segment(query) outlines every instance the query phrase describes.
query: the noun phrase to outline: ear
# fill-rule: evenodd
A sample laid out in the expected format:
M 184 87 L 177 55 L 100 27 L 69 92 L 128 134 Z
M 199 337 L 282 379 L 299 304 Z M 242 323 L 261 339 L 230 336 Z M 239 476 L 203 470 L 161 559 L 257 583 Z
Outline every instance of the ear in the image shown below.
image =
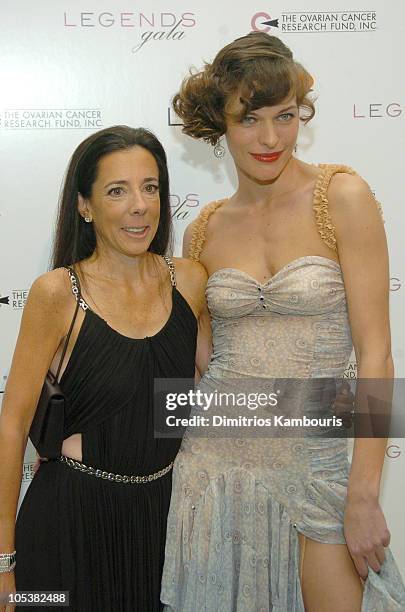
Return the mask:
M 91 220 L 91 214 L 89 208 L 89 204 L 88 200 L 83 197 L 82 194 L 78 193 L 78 201 L 77 208 L 79 213 L 82 217 L 83 219 L 86 218 Z

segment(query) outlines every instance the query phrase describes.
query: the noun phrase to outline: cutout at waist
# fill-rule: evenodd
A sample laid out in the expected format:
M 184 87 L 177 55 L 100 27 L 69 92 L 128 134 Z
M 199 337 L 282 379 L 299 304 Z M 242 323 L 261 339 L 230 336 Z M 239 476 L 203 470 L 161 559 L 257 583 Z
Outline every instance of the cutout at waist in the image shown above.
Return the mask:
M 76 433 L 67 438 L 63 441 L 62 448 L 62 455 L 66 456 L 81 462 L 83 457 L 82 456 L 82 433 Z

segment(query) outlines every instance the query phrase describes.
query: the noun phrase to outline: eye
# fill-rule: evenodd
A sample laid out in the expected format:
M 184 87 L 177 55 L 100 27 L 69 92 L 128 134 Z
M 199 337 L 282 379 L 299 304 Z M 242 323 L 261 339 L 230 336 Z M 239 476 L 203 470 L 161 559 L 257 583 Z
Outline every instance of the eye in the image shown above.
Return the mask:
M 154 194 L 158 192 L 159 188 L 159 186 L 155 184 L 148 184 L 145 186 L 145 190 L 150 194 Z
M 116 196 L 117 197 L 121 195 L 124 191 L 122 187 L 113 187 L 108 191 L 108 195 Z
M 242 124 L 247 125 L 251 125 L 255 123 L 256 121 L 256 117 L 252 115 L 247 115 L 243 117 L 242 116 L 241 122 Z
M 287 112 L 280 115 L 278 117 L 282 122 L 286 122 L 294 118 L 295 117 L 294 113 Z

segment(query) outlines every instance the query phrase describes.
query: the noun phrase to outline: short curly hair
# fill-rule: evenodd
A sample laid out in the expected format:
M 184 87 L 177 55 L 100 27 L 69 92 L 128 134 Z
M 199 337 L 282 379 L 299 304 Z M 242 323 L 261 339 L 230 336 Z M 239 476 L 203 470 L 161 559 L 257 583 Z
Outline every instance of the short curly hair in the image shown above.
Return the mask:
M 302 110 L 300 119 L 306 123 L 315 115 L 314 103 L 309 94 L 313 84 L 313 79 L 303 66 L 294 60 L 291 50 L 277 37 L 261 32 L 253 32 L 237 39 L 220 50 L 211 64 L 207 63 L 202 71 L 190 71 L 190 75 L 184 79 L 179 92 L 173 98 L 173 109 L 183 122 L 183 132 L 188 135 L 197 139 L 202 139 L 214 145 L 226 131 L 227 102 L 238 93 L 243 107 L 240 118 L 253 110 L 278 104 L 291 95 L 296 95 L 298 107 Z

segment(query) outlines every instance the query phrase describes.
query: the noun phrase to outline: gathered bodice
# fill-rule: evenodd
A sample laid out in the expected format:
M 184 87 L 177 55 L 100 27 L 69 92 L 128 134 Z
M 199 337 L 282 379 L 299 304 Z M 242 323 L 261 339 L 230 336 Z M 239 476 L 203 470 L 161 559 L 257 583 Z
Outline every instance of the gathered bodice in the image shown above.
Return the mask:
M 243 316 L 265 316 L 269 313 L 296 315 L 314 315 L 346 309 L 346 303 L 343 280 L 339 264 L 333 260 L 324 257 L 311 255 L 301 257 L 287 264 L 265 283 L 260 283 L 245 272 L 232 268 L 219 269 L 210 276 L 207 287 L 207 297 L 213 321 L 236 318 Z
M 303 256 L 289 263 L 265 283 L 261 284 L 245 272 L 232 268 L 219 269 L 209 277 L 207 288 L 207 300 L 212 319 L 213 333 L 213 354 L 207 375 L 218 377 L 252 376 L 267 377 L 281 376 L 296 377 L 337 376 L 342 373 L 350 354 L 352 345 L 342 273 L 338 263 L 325 257 L 317 256 Z

